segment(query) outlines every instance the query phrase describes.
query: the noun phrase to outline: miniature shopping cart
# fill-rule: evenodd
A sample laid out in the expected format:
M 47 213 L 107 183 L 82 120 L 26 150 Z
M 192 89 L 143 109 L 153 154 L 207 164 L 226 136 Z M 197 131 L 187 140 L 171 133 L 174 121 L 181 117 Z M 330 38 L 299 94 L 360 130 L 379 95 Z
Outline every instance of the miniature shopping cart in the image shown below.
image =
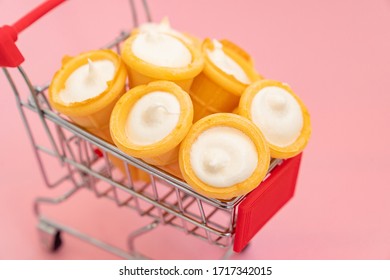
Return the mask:
M 302 155 L 286 160 L 272 159 L 269 171 L 262 183 L 249 194 L 235 198 L 229 201 L 221 201 L 198 194 L 183 181 L 165 172 L 138 159 L 128 156 L 112 145 L 80 128 L 52 110 L 47 100 L 48 85 L 42 86 L 35 86 L 21 66 L 24 59 L 15 44 L 17 34 L 26 28 L 36 20 L 66 0 L 48 0 L 13 25 L 0 28 L 0 65 L 14 93 L 19 111 L 45 183 L 51 189 L 65 184 L 66 193 L 54 198 L 38 197 L 35 202 L 35 212 L 38 218 L 38 226 L 43 246 L 52 251 L 56 251 L 61 245 L 61 233 L 70 234 L 125 258 L 143 258 L 143 254 L 135 250 L 135 240 L 142 235 L 163 225 L 172 226 L 187 234 L 188 238 L 192 236 L 200 238 L 211 244 L 226 248 L 225 258 L 230 256 L 232 251 L 241 252 L 252 238 L 281 207 L 293 196 Z M 119 207 L 132 209 L 141 216 L 150 217 L 152 222 L 130 233 L 128 240 L 128 249 L 118 248 L 96 239 L 48 217 L 41 212 L 42 204 L 60 204 L 78 193 L 82 189 L 87 189 L 100 198 L 106 198 L 113 201 Z M 150 182 L 146 183 L 135 182 L 128 164 L 149 173 Z M 119 44 L 129 36 L 129 32 L 121 32 L 114 41 L 104 47 L 119 51 Z M 121 159 L 127 176 L 120 175 L 110 160 L 114 157 Z M 35 137 L 37 127 L 32 126 L 31 118 L 37 118 L 44 134 L 40 133 L 40 137 Z M 137 12 L 134 0 L 130 0 L 134 23 L 134 27 L 138 25 Z M 53 161 L 58 161 L 61 172 L 51 172 L 47 170 Z M 142 0 L 141 11 L 150 20 L 150 14 L 146 0 Z M 23 86 L 26 90 L 21 91 L 19 86 Z

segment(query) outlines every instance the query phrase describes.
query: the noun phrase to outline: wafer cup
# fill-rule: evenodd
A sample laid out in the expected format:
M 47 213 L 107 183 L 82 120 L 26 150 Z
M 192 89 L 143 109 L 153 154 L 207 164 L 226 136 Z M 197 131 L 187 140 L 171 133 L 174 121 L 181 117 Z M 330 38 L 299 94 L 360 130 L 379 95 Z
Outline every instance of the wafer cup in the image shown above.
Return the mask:
M 49 100 L 51 105 L 58 111 L 71 119 L 75 123 L 89 132 L 110 143 L 113 144 L 109 127 L 109 121 L 112 110 L 119 97 L 125 92 L 125 87 L 127 76 L 125 65 L 118 54 L 110 50 L 98 50 L 82 53 L 75 57 L 65 56 L 62 62 L 62 67 L 54 76 L 49 89 Z M 66 104 L 61 100 L 59 94 L 64 88 L 68 77 L 78 68 L 88 63 L 88 59 L 94 61 L 105 60 L 109 60 L 113 62 L 116 70 L 113 79 L 108 82 L 108 86 L 106 90 L 97 96 L 83 101 Z M 135 181 L 139 180 L 143 181 L 146 176 L 141 171 L 131 166 L 131 169 L 135 175 L 133 176 Z M 123 163 L 113 155 L 109 154 L 109 157 L 115 166 L 124 171 Z
M 205 196 L 224 200 L 228 200 L 247 193 L 257 187 L 265 176 L 269 167 L 270 159 L 269 149 L 263 136 L 259 129 L 250 121 L 240 116 L 230 113 L 219 113 L 205 117 L 194 124 L 180 146 L 179 161 L 181 172 L 186 182 L 196 191 Z M 253 142 L 258 156 L 257 165 L 252 174 L 242 181 L 226 187 L 217 187 L 206 183 L 198 177 L 192 166 L 191 157 L 192 148 L 198 137 L 208 130 L 216 127 L 224 127 L 233 128 L 245 134 Z
M 173 163 L 178 160 L 178 156 L 179 144 L 186 135 L 192 123 L 193 113 L 192 104 L 189 95 L 174 83 L 167 81 L 152 82 L 147 85 L 137 86 L 126 93 L 118 102 L 115 107 L 111 116 L 110 125 L 111 133 L 113 140 L 119 149 L 131 156 L 139 158 L 152 165 L 163 166 Z M 176 126 L 166 137 L 154 143 L 146 145 L 134 144 L 129 138 L 126 132 L 126 126 L 129 115 L 136 103 L 143 97 L 149 94 L 158 91 L 162 91 L 171 94 L 176 98 L 180 105 L 180 113 L 178 122 Z
M 132 46 L 134 41 L 140 33 L 133 35 L 124 42 L 121 53 L 128 70 L 129 76 L 130 86 L 133 87 L 147 84 L 152 81 L 161 80 L 171 81 L 177 84 L 184 90 L 188 92 L 195 76 L 197 76 L 202 70 L 204 65 L 204 61 L 203 57 L 198 49 L 178 38 L 173 36 L 175 38 L 181 42 L 190 52 L 192 57 L 190 64 L 184 67 L 164 67 L 152 64 L 141 59 L 133 53 Z M 171 35 L 166 34 L 167 36 L 171 36 Z
M 210 39 L 206 39 L 202 45 L 202 49 L 205 59 L 205 66 L 203 70 L 194 80 L 190 89 L 190 93 L 194 108 L 194 122 L 210 114 L 222 112 L 232 112 L 238 105 L 242 93 L 248 85 L 238 81 L 235 77 L 224 72 L 214 64 L 206 54 L 207 50 L 212 50 L 214 47 Z M 250 62 L 235 51 L 228 47 L 223 46 L 224 52 L 231 58 L 239 64 L 248 77 L 251 82 L 261 79 Z
M 286 91 L 296 100 L 299 105 L 301 109 L 303 120 L 303 126 L 300 133 L 299 137 L 295 141 L 295 142 L 287 146 L 283 147 L 274 144 L 268 140 L 265 131 L 263 133 L 267 141 L 270 148 L 271 156 L 274 158 L 290 158 L 302 152 L 302 151 L 306 146 L 309 140 L 311 133 L 311 125 L 309 112 L 304 104 L 301 100 L 292 90 L 287 84 L 278 81 L 270 80 L 262 80 L 254 83 L 247 88 L 241 98 L 238 109 L 238 113 L 248 119 L 253 121 L 252 113 L 252 109 L 257 109 L 252 107 L 252 102 L 255 96 L 263 89 L 267 87 L 278 87 Z
M 125 91 L 125 87 L 127 75 L 125 66 L 120 57 L 114 52 L 110 50 L 98 50 L 83 53 L 75 57 L 65 57 L 62 62 L 62 67 L 53 77 L 49 90 L 49 99 L 50 103 L 54 109 L 70 118 L 73 122 L 94 134 L 108 141 L 109 137 L 108 128 L 110 115 L 113 108 L 118 99 Z M 113 62 L 115 66 L 115 73 L 113 79 L 107 83 L 108 85 L 107 89 L 96 97 L 79 102 L 74 102 L 69 104 L 65 104 L 60 97 L 60 93 L 64 88 L 68 77 L 78 68 L 88 63 L 88 58 L 93 61 L 102 60 L 109 60 Z

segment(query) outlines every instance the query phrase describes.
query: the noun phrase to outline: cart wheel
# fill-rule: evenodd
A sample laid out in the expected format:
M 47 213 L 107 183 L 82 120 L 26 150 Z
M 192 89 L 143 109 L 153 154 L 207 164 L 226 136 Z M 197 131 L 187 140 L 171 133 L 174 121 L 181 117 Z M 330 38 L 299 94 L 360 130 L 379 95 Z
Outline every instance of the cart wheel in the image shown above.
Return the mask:
M 57 231 L 55 235 L 53 245 L 52 243 L 52 248 L 50 248 L 50 251 L 53 252 L 57 251 L 62 245 L 63 241 L 62 242 L 61 231 Z
M 41 222 L 38 226 L 41 244 L 42 244 L 43 248 L 50 252 L 55 252 L 60 248 L 62 244 L 61 231 L 50 225 Z

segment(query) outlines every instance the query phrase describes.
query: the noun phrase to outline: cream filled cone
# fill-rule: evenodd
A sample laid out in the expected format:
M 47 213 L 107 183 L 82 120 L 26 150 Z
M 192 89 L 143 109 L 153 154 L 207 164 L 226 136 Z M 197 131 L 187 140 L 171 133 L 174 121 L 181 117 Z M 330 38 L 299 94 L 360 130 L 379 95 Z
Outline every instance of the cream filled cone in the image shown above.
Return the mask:
M 191 99 L 187 93 L 174 83 L 167 81 L 152 82 L 147 85 L 138 86 L 128 91 L 117 103 L 112 113 L 110 121 L 110 129 L 113 140 L 119 149 L 132 156 L 143 159 L 145 162 L 159 166 L 164 166 L 177 161 L 179 145 L 182 140 L 187 134 L 189 129 L 192 124 L 193 114 Z
M 287 84 L 281 82 L 269 80 L 262 80 L 254 83 L 247 88 L 241 98 L 238 110 L 239 114 L 253 121 L 262 132 L 266 139 L 269 145 L 272 158 L 290 158 L 300 153 L 306 146 L 310 137 L 311 131 L 310 116 L 307 109 L 303 103 Z
M 269 167 L 270 159 L 269 149 L 259 129 L 250 121 L 240 116 L 230 113 L 219 113 L 205 117 L 194 124 L 186 137 L 183 141 L 180 147 L 179 160 L 180 168 L 185 181 L 196 191 L 206 196 L 219 199 L 226 200 L 245 194 L 257 187 L 265 176 Z
M 153 22 L 147 22 L 140 25 L 136 28 L 132 30 L 131 35 L 136 35 L 141 32 L 148 32 L 152 31 L 159 32 L 171 35 L 179 38 L 188 44 L 189 44 L 196 48 L 200 49 L 202 41 L 198 38 L 194 36 L 187 33 L 181 32 L 171 27 L 170 21 L 169 21 L 168 17 L 164 17 L 159 23 Z
M 130 84 L 131 87 L 146 84 L 152 81 L 161 80 L 165 80 L 174 82 L 187 92 L 193 81 L 194 77 L 198 75 L 202 70 L 204 65 L 204 60 L 199 50 L 181 39 L 169 34 L 153 31 L 147 32 L 140 32 L 133 35 L 124 42 L 121 53 L 123 59 L 128 69 Z
M 114 145 L 110 134 L 109 121 L 112 110 L 116 102 L 125 91 L 125 87 L 127 76 L 126 68 L 119 55 L 110 50 L 98 50 L 83 53 L 75 57 L 64 57 L 62 67 L 54 76 L 49 89 L 49 100 L 52 106 L 58 111 L 67 116 L 74 122 L 88 131 Z M 129 165 L 129 167 L 132 172 L 134 181 L 148 181 L 148 174 Z M 114 165 L 120 169 L 125 174 L 125 170 L 122 161 L 110 154 L 108 156 Z M 104 72 L 112 66 L 112 73 L 106 73 Z M 90 96 L 85 96 L 85 91 L 90 91 Z
M 254 81 L 260 79 L 248 57 L 247 59 L 230 46 L 226 47 L 221 43 L 215 40 L 206 39 L 202 45 L 202 49 L 205 59 L 205 66 L 202 72 L 194 80 L 190 90 L 190 94 L 194 105 L 194 122 L 205 116 L 215 113 L 224 112 L 232 112 L 238 105 L 240 97 L 247 86 Z
M 54 76 L 49 89 L 49 100 L 52 107 L 61 113 L 67 116 L 77 124 L 94 134 L 108 141 L 110 140 L 108 125 L 111 112 L 116 102 L 125 91 L 125 86 L 127 75 L 125 66 L 121 59 L 115 52 L 108 50 L 97 50 L 83 53 L 75 57 L 64 57 L 62 67 Z M 92 93 L 88 96 L 82 96 L 89 87 Z M 112 73 L 104 73 L 105 69 L 112 66 Z M 104 62 L 98 70 L 93 68 Z

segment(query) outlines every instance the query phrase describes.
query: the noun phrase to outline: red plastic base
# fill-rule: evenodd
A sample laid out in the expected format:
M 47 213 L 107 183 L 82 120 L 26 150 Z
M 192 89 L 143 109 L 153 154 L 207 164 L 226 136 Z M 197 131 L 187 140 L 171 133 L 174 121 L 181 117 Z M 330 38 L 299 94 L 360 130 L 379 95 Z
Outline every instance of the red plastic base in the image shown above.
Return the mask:
M 296 157 L 286 160 L 280 165 L 275 168 L 266 180 L 261 183 L 257 188 L 247 195 L 243 202 L 238 207 L 238 213 L 236 225 L 236 230 L 233 249 L 236 253 L 241 252 L 255 235 L 270 219 L 273 216 L 291 199 L 294 194 L 297 178 L 301 160 L 302 154 L 296 155 Z

